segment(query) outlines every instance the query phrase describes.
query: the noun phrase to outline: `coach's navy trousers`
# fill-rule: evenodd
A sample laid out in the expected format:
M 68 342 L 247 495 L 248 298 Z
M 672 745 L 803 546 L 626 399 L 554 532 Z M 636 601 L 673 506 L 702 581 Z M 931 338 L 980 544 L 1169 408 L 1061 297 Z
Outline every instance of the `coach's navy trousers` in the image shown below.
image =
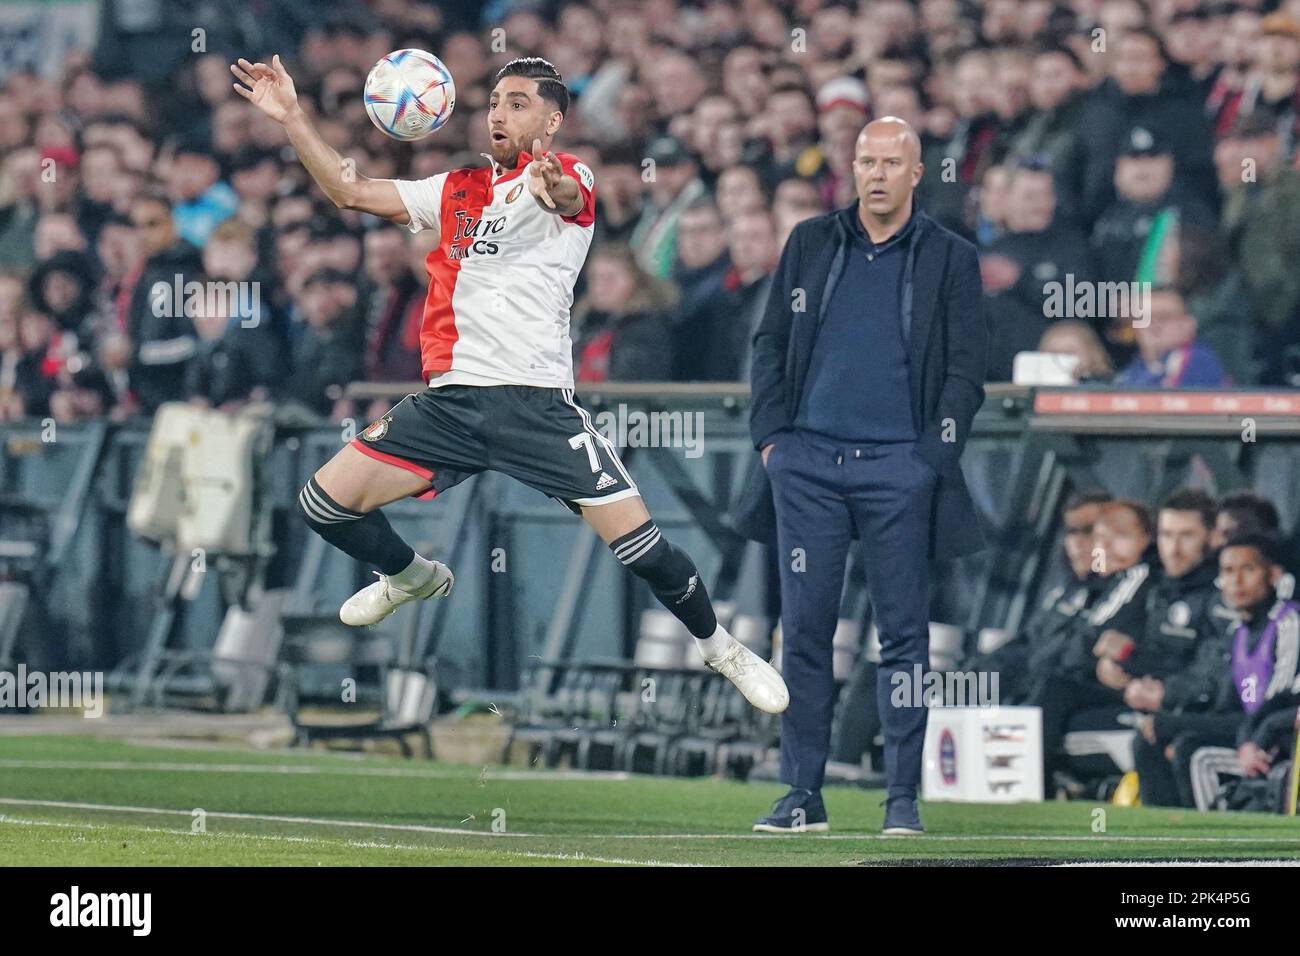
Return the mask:
M 927 553 L 931 504 L 938 475 L 913 453 L 913 441 L 844 445 L 810 432 L 798 430 L 778 435 L 766 465 L 773 491 L 777 519 L 783 630 L 782 671 L 790 693 L 790 704 L 782 718 L 781 779 L 790 786 L 820 789 L 828 755 L 835 696 L 831 644 L 838 620 L 847 555 L 855 529 L 861 542 L 873 610 L 881 644 L 877 699 L 883 731 L 889 796 L 915 796 L 919 787 L 927 711 L 916 703 L 923 695 L 911 686 L 917 663 L 923 672 L 929 667 L 929 590 Z M 896 691 L 895 673 L 907 677 L 906 694 Z

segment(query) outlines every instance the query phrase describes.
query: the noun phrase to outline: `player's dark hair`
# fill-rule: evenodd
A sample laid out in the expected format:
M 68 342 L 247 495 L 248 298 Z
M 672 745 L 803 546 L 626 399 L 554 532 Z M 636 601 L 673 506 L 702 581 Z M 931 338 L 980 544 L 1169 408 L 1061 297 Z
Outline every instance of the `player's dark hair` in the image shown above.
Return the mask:
M 1106 508 L 1113 509 L 1123 508 L 1128 511 L 1136 518 L 1147 537 L 1153 537 L 1156 529 L 1153 515 L 1149 507 L 1142 502 L 1132 499 L 1114 499 L 1106 504 Z
M 1254 532 L 1276 532 L 1280 526 L 1280 518 L 1276 506 L 1266 498 L 1249 491 L 1228 494 L 1220 501 L 1219 510 L 1228 513 L 1237 525 L 1239 533 Z
M 1071 492 L 1062 509 L 1062 515 L 1089 505 L 1099 505 L 1107 503 L 1113 500 L 1113 494 L 1103 489 L 1090 489 Z
M 1214 527 L 1218 507 L 1215 499 L 1203 490 L 1194 488 L 1184 488 L 1173 491 L 1160 505 L 1160 511 L 1195 511 L 1200 515 L 1202 522 L 1208 530 Z
M 1255 549 L 1265 562 L 1271 565 L 1283 565 L 1282 546 L 1276 535 L 1267 532 L 1253 531 L 1233 534 L 1225 543 L 1222 550 L 1237 547 L 1246 547 Z
M 539 95 L 566 116 L 570 105 L 570 95 L 559 72 L 553 64 L 541 57 L 520 57 L 509 62 L 496 74 L 495 83 L 508 76 L 516 76 L 536 80 Z

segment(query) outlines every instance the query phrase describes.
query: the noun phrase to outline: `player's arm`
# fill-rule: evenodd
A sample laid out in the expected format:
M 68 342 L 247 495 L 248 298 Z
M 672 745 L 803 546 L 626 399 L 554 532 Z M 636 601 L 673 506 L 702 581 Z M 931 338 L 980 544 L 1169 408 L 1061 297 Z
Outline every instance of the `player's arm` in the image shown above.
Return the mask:
M 580 186 L 578 179 L 566 174 L 560 161 L 552 151 L 542 154 L 540 141 L 534 141 L 533 150 L 534 160 L 528 165 L 526 173 L 529 190 L 540 207 L 546 211 L 569 218 L 579 216 L 588 201 Z
M 385 218 L 404 225 L 410 221 L 406 207 L 392 181 L 371 179 L 345 167 L 340 155 L 321 138 L 298 103 L 293 82 L 276 54 L 270 65 L 239 59 L 230 70 L 244 85 L 234 84 L 235 91 L 283 126 L 302 163 L 330 200 L 339 208 L 354 209 Z

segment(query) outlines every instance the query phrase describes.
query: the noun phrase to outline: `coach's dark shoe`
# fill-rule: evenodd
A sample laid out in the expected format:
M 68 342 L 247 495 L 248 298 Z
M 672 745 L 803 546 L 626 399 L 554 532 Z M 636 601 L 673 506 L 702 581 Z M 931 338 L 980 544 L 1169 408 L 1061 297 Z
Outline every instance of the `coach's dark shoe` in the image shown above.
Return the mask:
M 886 813 L 882 833 L 886 835 L 915 835 L 925 833 L 921 823 L 915 798 L 903 796 L 889 798 L 885 801 Z
M 820 791 L 797 788 L 791 788 L 788 793 L 774 803 L 772 810 L 768 815 L 756 821 L 752 828 L 754 832 L 777 833 L 826 832 L 830 830 L 827 815 Z

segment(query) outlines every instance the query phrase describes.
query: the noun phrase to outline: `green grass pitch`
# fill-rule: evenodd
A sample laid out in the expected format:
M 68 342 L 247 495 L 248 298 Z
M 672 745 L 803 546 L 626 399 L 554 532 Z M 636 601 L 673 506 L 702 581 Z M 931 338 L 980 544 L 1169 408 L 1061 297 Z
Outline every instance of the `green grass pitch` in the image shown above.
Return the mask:
M 532 771 L 509 767 L 469 767 L 365 755 L 312 752 L 254 752 L 194 746 L 160 746 L 71 737 L 0 737 L 0 860 L 9 865 L 828 865 L 1040 860 L 1062 862 L 1157 859 L 1300 859 L 1300 819 L 1108 806 L 1084 801 L 1030 805 L 922 804 L 925 837 L 881 837 L 882 793 L 838 788 L 825 791 L 833 831 L 828 835 L 771 836 L 751 834 L 747 827 L 784 789 L 778 785 Z

